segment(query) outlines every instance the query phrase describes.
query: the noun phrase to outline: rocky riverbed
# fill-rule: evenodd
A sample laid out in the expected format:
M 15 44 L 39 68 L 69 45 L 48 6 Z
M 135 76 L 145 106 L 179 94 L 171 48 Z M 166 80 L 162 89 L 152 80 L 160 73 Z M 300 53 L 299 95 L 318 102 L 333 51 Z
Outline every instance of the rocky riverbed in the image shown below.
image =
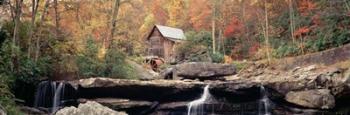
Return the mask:
M 62 84 L 63 91 L 59 90 L 66 100 L 61 100 L 60 109 L 57 114 L 72 112 L 79 114 L 81 112 L 93 112 L 96 110 L 85 110 L 88 109 L 98 109 L 98 111 L 124 111 L 124 114 L 149 114 L 153 115 L 166 114 L 186 114 L 190 102 L 204 96 L 204 87 L 208 86 L 210 97 L 201 103 L 201 111 L 206 114 L 218 114 L 222 115 L 241 114 L 253 115 L 260 114 L 262 110 L 267 111 L 271 114 L 331 114 L 336 113 L 349 114 L 349 110 L 350 96 L 350 69 L 345 69 L 315 65 L 300 67 L 285 71 L 263 64 L 253 63 L 238 72 L 234 66 L 226 64 L 198 63 L 184 63 L 186 64 L 177 65 L 167 69 L 157 76 L 151 77 L 146 80 L 135 80 L 104 78 L 93 78 L 83 79 L 62 83 L 51 83 L 42 86 L 48 87 L 55 84 Z M 30 113 L 43 113 L 42 111 L 36 112 L 31 109 L 24 109 Z M 98 107 L 88 108 L 83 104 L 91 104 Z M 47 112 L 55 112 L 48 108 Z
M 95 78 L 83 79 L 71 82 L 76 88 L 79 93 L 79 103 L 84 103 L 90 101 L 95 101 L 103 105 L 118 111 L 124 111 L 129 114 L 161 114 L 180 113 L 186 111 L 186 107 L 189 102 L 199 97 L 203 92 L 203 87 L 209 84 L 209 89 L 214 98 L 212 102 L 205 104 L 205 107 L 216 113 L 229 114 L 245 110 L 247 114 L 256 114 L 253 111 L 258 108 L 259 102 L 262 96 L 261 91 L 261 87 L 266 88 L 266 93 L 272 104 L 272 114 L 314 114 L 335 112 L 340 108 L 347 108 L 349 102 L 350 92 L 350 69 L 343 69 L 332 67 L 327 67 L 314 65 L 303 67 L 299 67 L 286 71 L 279 70 L 262 64 L 254 64 L 236 74 L 234 67 L 230 68 L 232 72 L 228 72 L 227 65 L 216 64 L 215 67 L 207 68 L 206 63 L 199 63 L 203 66 L 195 66 L 193 62 L 190 66 L 197 67 L 198 70 L 190 74 L 190 79 L 184 74 L 173 74 L 176 73 L 183 73 L 189 68 L 182 66 L 172 69 L 172 74 L 182 76 L 169 80 L 160 79 L 150 80 L 130 80 L 103 78 Z M 200 79 L 205 78 L 215 77 L 215 79 Z M 225 69 L 227 70 L 213 70 L 215 69 Z M 218 71 L 224 71 L 224 75 Z M 196 74 L 200 74 L 196 79 Z M 186 70 L 180 70 L 184 67 Z

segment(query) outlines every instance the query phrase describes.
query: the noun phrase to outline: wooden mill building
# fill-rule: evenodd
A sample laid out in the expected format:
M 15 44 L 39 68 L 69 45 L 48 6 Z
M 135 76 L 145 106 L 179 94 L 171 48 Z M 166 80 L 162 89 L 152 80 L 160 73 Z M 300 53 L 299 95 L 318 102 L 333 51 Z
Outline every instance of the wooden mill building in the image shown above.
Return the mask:
M 159 25 L 155 25 L 150 32 L 146 39 L 147 46 L 147 52 L 148 56 L 157 56 L 161 58 L 165 59 L 165 61 L 169 61 L 174 58 L 175 53 L 175 49 L 176 45 L 186 39 L 183 31 L 182 29 L 165 26 Z

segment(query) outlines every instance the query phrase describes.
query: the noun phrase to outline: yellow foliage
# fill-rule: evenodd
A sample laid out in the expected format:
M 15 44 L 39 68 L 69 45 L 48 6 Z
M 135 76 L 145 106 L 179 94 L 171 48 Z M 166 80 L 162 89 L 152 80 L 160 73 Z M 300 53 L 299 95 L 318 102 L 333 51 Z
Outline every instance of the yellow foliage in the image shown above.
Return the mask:
M 229 64 L 233 62 L 233 59 L 229 56 L 225 55 L 224 58 L 224 63 L 225 63 Z

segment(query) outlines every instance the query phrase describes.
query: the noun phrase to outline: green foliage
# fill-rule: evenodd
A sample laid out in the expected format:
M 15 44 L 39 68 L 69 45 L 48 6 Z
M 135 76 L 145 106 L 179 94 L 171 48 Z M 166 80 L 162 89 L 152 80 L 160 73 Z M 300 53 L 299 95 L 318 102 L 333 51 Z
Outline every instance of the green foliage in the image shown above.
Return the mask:
M 85 50 L 83 53 L 77 55 L 77 63 L 79 70 L 79 74 L 83 76 L 96 77 L 102 76 L 104 73 L 105 68 L 105 64 L 100 59 L 99 60 L 97 55 L 98 53 L 98 48 L 96 44 L 94 42 L 92 38 L 90 38 L 86 41 Z
M 236 71 L 238 72 L 247 67 L 247 62 L 237 61 L 233 61 L 232 64 L 235 65 L 235 66 L 237 70 Z
M 13 99 L 14 99 L 14 95 L 10 92 L 10 87 L 8 86 L 9 82 L 10 84 L 11 82 L 8 77 L 4 76 L 5 75 L 0 74 L 0 107 L 4 107 L 2 108 L 8 113 L 6 114 L 13 115 L 18 115 L 22 113 L 17 109 L 15 103 Z
M 207 59 L 209 55 L 204 55 L 207 53 L 211 52 L 212 43 L 211 36 L 210 32 L 206 31 L 202 31 L 198 32 L 198 33 L 194 31 L 191 31 L 186 33 L 186 41 L 178 46 L 177 47 L 176 53 L 177 57 L 185 58 L 189 61 L 208 61 Z M 179 59 L 177 60 L 181 60 L 183 59 Z M 205 54 L 202 54 L 203 53 Z
M 211 33 L 207 31 L 201 31 L 197 32 L 193 31 L 188 32 L 186 34 L 186 39 L 188 44 L 189 42 L 189 45 L 194 46 L 197 44 L 197 45 L 201 44 L 199 45 L 203 45 L 207 47 L 208 49 L 212 47 L 212 42 Z
M 109 50 L 107 50 L 106 56 L 104 59 L 100 59 L 97 54 L 100 52 L 98 50 L 99 48 L 94 41 L 93 38 L 89 38 L 86 42 L 85 49 L 82 53 L 77 55 L 77 63 L 79 71 L 79 74 L 84 77 L 103 77 L 124 78 L 135 78 L 135 74 L 133 73 L 133 69 L 126 61 L 126 55 L 122 52 L 119 50 L 113 48 Z
M 121 78 L 135 78 L 136 74 L 135 75 L 134 70 L 132 66 L 126 62 L 126 56 L 124 53 L 117 49 L 111 49 L 107 50 L 107 51 L 105 63 L 106 63 L 106 69 L 105 73 L 106 77 Z
M 220 53 L 216 52 L 217 53 L 211 53 L 211 56 L 212 62 L 216 63 L 220 63 L 224 62 L 224 55 Z
M 0 106 L 2 106 L 9 115 L 16 115 L 21 114 L 16 107 L 14 100 L 14 96 L 12 92 L 11 93 L 11 88 L 9 84 L 13 84 L 16 78 L 14 76 L 10 70 L 11 60 L 10 54 L 12 54 L 9 52 L 10 47 L 9 42 L 6 38 L 7 37 L 1 36 L 5 38 L 3 38 L 3 42 L 0 43 Z M 4 33 L 1 35 L 6 35 L 4 31 L 0 29 L 0 33 Z
M 296 45 L 290 44 L 286 44 L 282 45 L 275 50 L 274 49 L 273 56 L 278 58 L 290 56 L 294 56 L 298 54 L 299 54 L 300 50 Z

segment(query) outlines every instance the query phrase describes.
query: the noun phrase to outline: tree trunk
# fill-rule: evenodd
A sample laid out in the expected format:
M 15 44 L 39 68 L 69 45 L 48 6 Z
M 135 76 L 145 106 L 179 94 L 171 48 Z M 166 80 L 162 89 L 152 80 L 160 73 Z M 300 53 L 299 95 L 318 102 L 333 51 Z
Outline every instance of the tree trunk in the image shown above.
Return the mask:
M 23 0 L 16 0 L 15 3 L 15 14 L 13 35 L 12 44 L 13 44 L 12 49 L 12 71 L 16 70 L 18 73 L 18 58 L 17 49 L 16 51 L 15 46 L 21 47 L 17 44 L 19 44 L 18 32 L 20 23 L 20 19 L 22 11 L 22 6 Z M 19 47 L 18 49 L 20 49 Z
M 110 42 L 108 48 L 109 46 L 109 49 L 114 47 L 113 39 L 114 37 L 114 33 L 116 29 L 116 20 L 118 15 L 120 3 L 120 0 L 115 0 L 114 8 L 113 8 L 112 12 L 111 23 L 111 27 L 109 41 Z
M 264 1 L 265 13 L 265 36 L 266 48 L 266 52 L 268 60 L 268 62 L 269 64 L 271 60 L 270 57 L 269 45 L 270 47 L 269 42 L 269 36 L 268 27 L 269 25 L 268 16 L 267 1 L 266 0 Z
M 213 53 L 216 53 L 216 44 L 215 31 L 215 19 L 213 19 L 212 22 L 212 43 Z
M 50 2 L 52 0 L 46 0 L 44 7 L 43 12 L 40 18 L 40 22 L 39 20 L 40 24 L 39 23 L 38 28 L 39 30 L 38 29 L 40 36 L 41 34 L 41 32 L 40 27 L 42 26 L 45 19 L 45 17 L 48 11 L 48 6 L 49 8 Z M 36 48 L 35 57 L 35 61 L 37 61 L 39 57 L 40 53 L 40 42 L 41 38 L 40 40 L 41 37 L 37 37 L 36 42 Z
M 55 17 L 55 21 L 56 29 L 55 36 L 57 40 L 61 40 L 60 37 L 59 33 L 60 35 L 60 28 L 59 30 L 60 25 L 59 20 L 60 22 L 60 15 L 58 9 L 58 0 L 54 0 L 54 5 Z
M 244 25 L 244 30 L 245 28 L 244 32 L 245 32 L 243 37 L 246 41 L 247 39 L 247 42 L 251 43 L 251 41 L 249 37 L 249 30 L 248 32 L 249 29 L 247 25 L 246 27 L 246 22 L 247 22 L 245 17 L 246 15 L 246 2 L 247 1 L 243 0 L 240 2 L 241 6 L 241 19 Z
M 347 0 L 344 0 L 344 3 L 347 11 L 350 12 L 350 6 Z
M 294 13 L 293 4 L 292 0 L 288 0 L 289 2 L 289 11 L 290 23 L 291 35 L 293 43 L 294 45 L 295 41 L 295 37 L 294 32 L 295 28 L 294 21 Z
M 11 1 L 8 1 L 8 3 L 10 10 L 10 14 L 13 24 L 15 21 L 15 15 L 16 9 L 15 11 L 15 6 L 12 5 Z
M 32 0 L 32 13 L 31 26 L 30 37 L 28 43 L 28 50 L 27 54 L 28 52 L 27 57 L 30 58 L 31 56 L 31 49 L 32 51 L 31 43 L 35 35 L 35 20 L 38 7 L 38 5 L 40 1 L 41 0 Z

